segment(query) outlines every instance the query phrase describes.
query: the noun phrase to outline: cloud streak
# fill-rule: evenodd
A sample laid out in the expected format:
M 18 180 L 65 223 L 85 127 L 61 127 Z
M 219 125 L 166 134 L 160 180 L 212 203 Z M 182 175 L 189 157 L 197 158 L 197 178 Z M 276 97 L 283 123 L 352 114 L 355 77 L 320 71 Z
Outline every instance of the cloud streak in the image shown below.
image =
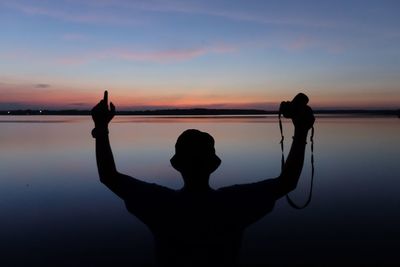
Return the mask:
M 73 22 L 82 23 L 108 24 L 123 25 L 128 26 L 142 24 L 143 21 L 137 19 L 137 15 L 134 20 L 131 13 L 112 12 L 116 9 L 120 11 L 128 11 L 141 13 L 145 12 L 160 13 L 177 13 L 193 15 L 202 15 L 222 18 L 233 21 L 250 22 L 260 24 L 290 26 L 321 27 L 336 27 L 338 22 L 319 19 L 313 19 L 305 17 L 278 17 L 273 14 L 259 14 L 253 10 L 246 11 L 229 9 L 223 9 L 216 7 L 212 8 L 203 6 L 199 2 L 161 1 L 125 1 L 115 0 L 111 1 L 103 0 L 88 0 L 74 1 L 68 0 L 68 6 L 72 6 L 79 10 L 79 7 L 86 7 L 90 12 L 75 11 L 73 12 L 67 12 L 60 8 L 52 8 L 17 2 L 8 1 L 4 3 L 9 7 L 29 15 L 42 16 Z
M 37 88 L 48 88 L 51 86 L 49 84 L 41 83 L 37 84 L 35 84 L 34 87 Z
M 238 48 L 233 46 L 222 44 L 214 45 L 194 48 L 173 49 L 156 51 L 137 51 L 133 50 L 116 48 L 78 56 L 70 57 L 64 57 L 58 60 L 59 63 L 66 65 L 78 65 L 100 60 L 116 60 L 131 61 L 146 62 L 165 63 L 186 61 L 210 54 L 223 54 L 236 52 Z
M 43 16 L 55 19 L 72 22 L 79 23 L 104 24 L 112 24 L 126 26 L 137 25 L 141 23 L 138 20 L 132 19 L 132 17 L 123 16 L 116 14 L 108 12 L 91 11 L 86 13 L 68 12 L 58 9 L 30 5 L 10 2 L 5 2 L 8 7 L 28 15 L 37 16 Z
M 107 0 L 97 1 L 99 0 L 83 0 L 87 5 L 99 7 L 113 7 L 134 10 L 140 10 L 161 13 L 178 13 L 194 15 L 203 15 L 223 18 L 234 21 L 251 22 L 259 24 L 264 24 L 290 26 L 321 27 L 337 27 L 337 21 L 331 21 L 318 19 L 314 19 L 302 17 L 278 17 L 274 14 L 266 14 L 260 15 L 253 11 L 246 12 L 241 10 L 223 9 L 216 7 L 210 8 L 200 4 L 202 2 L 178 1 L 141 1 Z
M 309 51 L 314 52 L 318 50 L 326 53 L 333 54 L 339 54 L 344 52 L 348 49 L 348 45 L 343 44 L 336 40 L 325 40 L 312 35 L 303 35 L 296 36 L 286 36 L 278 40 L 271 42 L 261 40 L 257 43 L 260 45 L 264 44 L 264 48 L 271 48 L 273 47 L 290 52 L 301 53 L 299 52 Z

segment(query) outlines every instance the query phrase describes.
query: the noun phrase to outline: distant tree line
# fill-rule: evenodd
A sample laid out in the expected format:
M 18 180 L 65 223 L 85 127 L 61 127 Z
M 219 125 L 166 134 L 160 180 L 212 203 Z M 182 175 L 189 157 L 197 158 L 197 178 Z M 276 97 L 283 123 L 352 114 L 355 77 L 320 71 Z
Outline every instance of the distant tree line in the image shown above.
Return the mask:
M 268 110 L 248 109 L 217 109 L 195 108 L 193 109 L 167 109 L 153 110 L 131 111 L 117 111 L 117 115 L 153 115 L 160 116 L 164 115 L 168 116 L 179 115 L 186 115 L 190 116 L 201 115 L 261 115 L 278 114 L 278 110 L 266 111 Z M 22 109 L 17 110 L 0 110 L 0 115 L 86 115 L 90 115 L 90 110 L 77 110 L 73 109 L 63 110 L 42 110 Z M 400 109 L 386 110 L 368 110 L 360 109 L 332 110 L 317 110 L 313 110 L 315 114 L 329 114 L 338 115 L 342 114 L 367 115 L 400 116 Z

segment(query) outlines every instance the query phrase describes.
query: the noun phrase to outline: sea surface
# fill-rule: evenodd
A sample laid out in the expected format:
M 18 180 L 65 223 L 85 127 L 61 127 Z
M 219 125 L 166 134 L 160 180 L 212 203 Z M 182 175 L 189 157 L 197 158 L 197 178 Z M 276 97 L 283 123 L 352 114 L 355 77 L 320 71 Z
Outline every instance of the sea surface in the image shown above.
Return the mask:
M 99 182 L 95 159 L 94 140 L 90 134 L 93 124 L 89 116 L 0 116 L 0 266 L 130 266 L 154 263 L 153 238 L 147 227 L 127 211 L 123 202 Z M 392 117 L 317 116 L 314 143 L 315 171 L 313 198 L 309 206 L 302 210 L 296 210 L 289 206 L 285 198 L 278 200 L 273 211 L 246 229 L 240 259 L 241 263 L 338 265 L 385 264 L 399 264 L 400 230 L 400 119 Z M 185 129 L 195 128 L 210 133 L 216 140 L 216 152 L 222 160 L 221 167 L 211 176 L 211 185 L 215 188 L 236 184 L 249 183 L 279 176 L 280 170 L 280 134 L 276 116 L 184 117 L 119 116 L 110 124 L 110 139 L 118 171 L 149 182 L 156 183 L 178 190 L 183 184 L 180 175 L 170 166 L 169 159 L 173 156 L 176 139 Z M 302 175 L 297 189 L 290 194 L 296 202 L 303 203 L 308 195 L 311 170 L 309 141 Z M 290 122 L 284 121 L 285 153 L 289 150 L 293 128 Z

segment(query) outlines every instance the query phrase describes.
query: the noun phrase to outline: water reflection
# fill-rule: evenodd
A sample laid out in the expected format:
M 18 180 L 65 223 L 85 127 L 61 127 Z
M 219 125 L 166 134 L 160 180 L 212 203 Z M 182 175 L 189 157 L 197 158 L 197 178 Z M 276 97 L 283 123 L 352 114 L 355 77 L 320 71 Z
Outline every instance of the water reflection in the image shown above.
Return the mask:
M 64 265 L 85 266 L 106 264 L 116 260 L 119 266 L 153 262 L 152 236 L 146 226 L 129 214 L 117 199 L 98 183 L 93 149 L 94 145 L 90 133 L 92 125 L 89 117 L 51 117 L 50 120 L 68 120 L 68 122 L 46 123 L 0 123 L 0 211 L 2 215 L 0 235 L 0 246 L 3 265 L 59 265 L 62 258 Z M 285 201 L 277 201 L 272 216 L 268 216 L 247 229 L 243 242 L 241 262 L 248 263 L 294 264 L 372 264 L 399 263 L 397 253 L 400 237 L 399 227 L 400 217 L 398 210 L 400 199 L 398 192 L 400 167 L 398 163 L 400 147 L 400 127 L 398 118 L 319 118 L 315 139 L 316 173 L 313 201 L 308 208 L 300 212 L 290 209 Z M 279 131 L 276 118 L 256 118 L 257 123 L 237 120 L 226 121 L 207 119 L 196 119 L 166 123 L 159 120 L 140 123 L 114 123 L 111 134 L 116 160 L 121 171 L 135 174 L 149 182 L 158 183 L 171 188 L 178 188 L 182 186 L 177 173 L 172 168 L 167 159 L 174 153 L 173 148 L 176 138 L 185 128 L 197 128 L 211 133 L 217 141 L 216 148 L 224 162 L 212 177 L 212 187 L 217 188 L 236 183 L 254 182 L 279 174 Z M 293 198 L 301 202 L 307 194 L 310 163 L 306 161 L 303 176 Z M 136 118 L 122 118 L 133 122 Z

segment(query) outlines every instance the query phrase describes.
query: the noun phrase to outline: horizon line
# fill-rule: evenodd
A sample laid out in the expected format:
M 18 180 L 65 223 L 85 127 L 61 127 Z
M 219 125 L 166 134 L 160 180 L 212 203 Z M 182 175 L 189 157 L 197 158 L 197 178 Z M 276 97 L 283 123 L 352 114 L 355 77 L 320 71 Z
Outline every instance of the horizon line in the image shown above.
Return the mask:
M 157 109 L 149 110 L 151 109 L 133 110 L 120 110 L 116 111 L 117 115 L 183 115 L 189 114 L 198 115 L 235 115 L 233 114 L 242 115 L 260 115 L 279 114 L 279 109 L 267 109 L 245 108 L 168 108 L 166 109 Z M 0 109 L 0 115 L 90 115 L 91 109 L 31 109 L 14 109 L 4 110 Z M 313 111 L 316 114 L 329 114 L 364 113 L 389 114 L 400 115 L 400 108 L 389 109 L 387 108 L 345 108 L 314 108 Z

